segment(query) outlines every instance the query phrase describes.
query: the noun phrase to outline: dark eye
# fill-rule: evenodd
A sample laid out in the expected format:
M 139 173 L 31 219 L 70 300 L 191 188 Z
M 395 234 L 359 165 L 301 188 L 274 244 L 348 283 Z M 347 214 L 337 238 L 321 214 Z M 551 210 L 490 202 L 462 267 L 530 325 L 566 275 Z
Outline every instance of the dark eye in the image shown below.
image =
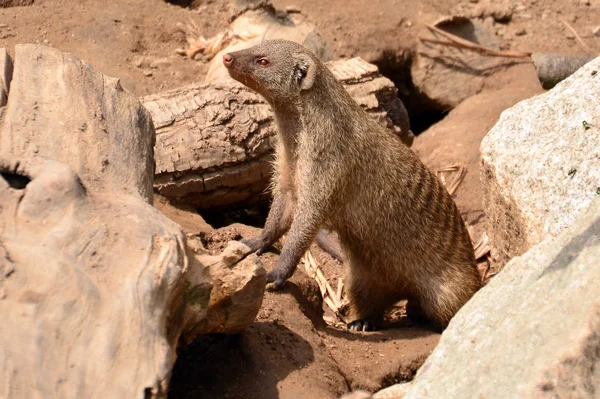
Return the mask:
M 266 57 L 262 57 L 256 60 L 256 64 L 264 67 L 269 65 L 270 63 L 270 62 Z

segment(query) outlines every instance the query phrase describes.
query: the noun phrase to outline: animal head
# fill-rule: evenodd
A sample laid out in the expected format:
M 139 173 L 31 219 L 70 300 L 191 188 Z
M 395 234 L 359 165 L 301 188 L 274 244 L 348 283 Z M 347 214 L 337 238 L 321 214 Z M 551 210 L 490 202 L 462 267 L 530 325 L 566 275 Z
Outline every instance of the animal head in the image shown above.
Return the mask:
M 265 97 L 271 103 L 283 100 L 291 100 L 300 96 L 302 92 L 310 90 L 314 85 L 319 65 L 315 56 L 302 46 L 294 42 L 283 40 L 272 40 L 263 42 L 250 48 L 225 54 L 223 58 L 223 62 L 231 77 L 242 83 Z

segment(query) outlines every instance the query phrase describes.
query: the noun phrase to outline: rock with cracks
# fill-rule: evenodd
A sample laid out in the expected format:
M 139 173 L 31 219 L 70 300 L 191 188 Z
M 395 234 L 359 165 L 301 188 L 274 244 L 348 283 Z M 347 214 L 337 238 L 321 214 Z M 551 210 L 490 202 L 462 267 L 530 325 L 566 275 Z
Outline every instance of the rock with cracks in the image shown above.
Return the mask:
M 404 399 L 421 398 L 587 398 L 597 396 L 600 379 L 598 368 L 600 361 L 600 274 L 600 198 L 596 198 L 588 210 L 583 212 L 574 224 L 556 237 L 549 237 L 520 257 L 515 258 L 459 311 L 443 334 L 439 344 L 419 371 Z
M 143 103 L 152 116 L 157 132 L 155 151 L 156 167 L 155 189 L 164 197 L 204 209 L 244 206 L 263 199 L 270 180 L 272 169 L 271 165 L 276 128 L 271 108 L 262 97 L 232 79 L 198 84 L 143 98 Z M 332 62 L 327 64 L 355 100 L 372 116 L 408 145 L 412 144 L 413 136 L 409 128 L 408 113 L 397 96 L 397 90 L 391 81 L 378 73 L 377 67 L 358 58 Z
M 211 332 L 236 333 L 251 323 L 261 306 L 266 276 L 255 255 L 246 256 L 249 248 L 233 241 L 220 256 L 208 256 L 194 240 L 188 240 L 179 226 L 152 207 L 154 130 L 148 113 L 134 97 L 122 90 L 117 79 L 106 77 L 73 56 L 45 46 L 18 45 L 12 74 L 6 73 L 8 57 L 1 58 L 2 86 L 8 94 L 8 104 L 0 109 L 0 318 L 0 393 L 9 398 L 109 398 L 165 398 L 178 343 L 192 340 L 198 334 Z
M 519 255 L 549 236 L 555 236 L 572 224 L 579 213 L 588 207 L 591 201 L 600 194 L 600 107 L 598 101 L 600 97 L 600 78 L 595 71 L 600 70 L 600 58 L 596 58 L 549 92 L 521 102 L 502 113 L 499 121 L 481 143 L 482 165 L 482 178 L 485 194 L 485 210 L 487 217 L 492 256 L 496 263 L 503 265 L 514 256 Z

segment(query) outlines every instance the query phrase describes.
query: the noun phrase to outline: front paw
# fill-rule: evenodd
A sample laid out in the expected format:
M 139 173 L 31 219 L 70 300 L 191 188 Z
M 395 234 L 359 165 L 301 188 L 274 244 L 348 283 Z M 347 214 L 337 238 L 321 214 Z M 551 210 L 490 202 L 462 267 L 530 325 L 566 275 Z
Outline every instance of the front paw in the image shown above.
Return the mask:
M 283 284 L 287 281 L 286 277 L 281 275 L 281 273 L 278 273 L 276 269 L 274 271 L 267 273 L 266 278 L 267 283 L 271 283 L 273 284 L 269 287 L 275 290 L 276 290 L 280 289 Z
M 372 321 L 368 319 L 359 319 L 352 322 L 347 325 L 347 328 L 352 331 L 374 331 L 376 330 L 375 323 Z
M 258 256 L 265 252 L 266 246 L 263 241 L 261 237 L 255 237 L 257 238 L 247 239 L 241 240 L 240 242 L 247 246 L 251 249 L 251 252 L 255 252 Z

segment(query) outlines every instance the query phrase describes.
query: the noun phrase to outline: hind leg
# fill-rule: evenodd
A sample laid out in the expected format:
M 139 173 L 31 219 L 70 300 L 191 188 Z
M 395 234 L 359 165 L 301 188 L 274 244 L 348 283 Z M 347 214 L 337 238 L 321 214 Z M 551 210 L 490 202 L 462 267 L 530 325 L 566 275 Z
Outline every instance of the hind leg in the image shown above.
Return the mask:
M 388 291 L 367 276 L 359 276 L 350 274 L 347 278 L 348 287 L 347 292 L 350 304 L 352 322 L 347 325 L 348 329 L 355 331 L 373 331 L 380 327 L 383 317 L 384 311 L 395 302 L 395 297 L 390 295 Z
M 460 309 L 473 295 L 478 289 L 480 285 L 478 278 L 472 278 L 467 274 L 457 274 L 443 280 L 440 276 L 427 279 L 426 284 L 421 285 L 420 293 L 418 301 L 426 318 L 441 327 L 446 327 L 451 319 Z

